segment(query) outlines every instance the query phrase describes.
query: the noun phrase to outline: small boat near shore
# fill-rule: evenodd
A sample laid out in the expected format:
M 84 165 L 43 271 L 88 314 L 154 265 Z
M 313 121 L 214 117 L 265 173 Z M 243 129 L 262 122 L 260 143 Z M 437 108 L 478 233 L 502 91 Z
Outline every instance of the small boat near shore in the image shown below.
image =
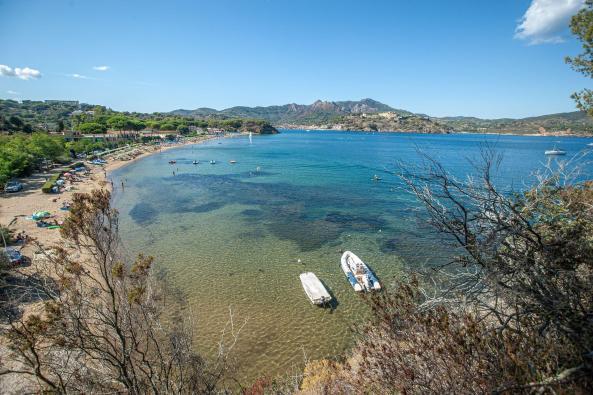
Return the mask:
M 235 164 L 238 162 L 235 160 L 230 160 L 229 163 L 231 164 Z
M 350 251 L 343 252 L 341 259 L 341 267 L 354 290 L 358 292 L 367 291 L 367 292 L 381 289 L 381 285 L 376 277 L 370 269 L 360 258 Z
M 199 161 L 198 160 L 194 160 L 193 159 L 192 164 L 195 165 L 199 164 Z
M 176 160 L 171 160 L 167 162 L 170 164 L 176 164 Z
M 210 163 L 210 164 L 214 165 L 212 164 L 216 164 L 216 161 L 215 160 L 211 160 Z
M 332 300 L 331 296 L 323 284 L 314 273 L 310 272 L 307 272 L 300 274 L 299 278 L 300 278 L 303 288 L 306 294 L 312 303 L 316 305 L 322 305 Z

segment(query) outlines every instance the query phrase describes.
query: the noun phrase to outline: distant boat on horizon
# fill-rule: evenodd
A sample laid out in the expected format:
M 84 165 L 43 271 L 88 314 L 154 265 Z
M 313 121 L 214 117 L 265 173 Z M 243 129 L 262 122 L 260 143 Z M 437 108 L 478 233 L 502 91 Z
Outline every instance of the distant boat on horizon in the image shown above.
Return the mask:
M 559 149 L 558 149 L 554 147 L 554 149 L 545 151 L 545 155 L 566 155 L 566 151 Z

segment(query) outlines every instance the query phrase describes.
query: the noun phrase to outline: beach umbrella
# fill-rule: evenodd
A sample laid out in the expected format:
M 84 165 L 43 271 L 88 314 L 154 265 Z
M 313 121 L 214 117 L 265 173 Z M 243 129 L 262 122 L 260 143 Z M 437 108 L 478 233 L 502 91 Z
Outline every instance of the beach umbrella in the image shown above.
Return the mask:
M 67 177 L 72 176 L 72 174 L 68 172 L 64 173 L 63 175 Z

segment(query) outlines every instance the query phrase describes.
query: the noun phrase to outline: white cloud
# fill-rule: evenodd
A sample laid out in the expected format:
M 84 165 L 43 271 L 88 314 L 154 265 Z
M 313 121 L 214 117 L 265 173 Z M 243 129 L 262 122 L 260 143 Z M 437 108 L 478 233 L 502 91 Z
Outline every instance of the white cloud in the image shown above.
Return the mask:
M 11 90 L 7 90 L 6 92 L 11 95 L 19 95 L 19 92 L 18 92 Z
M 580 10 L 585 5 L 585 0 L 533 0 L 520 21 L 515 31 L 515 38 L 529 41 L 530 44 L 557 43 L 564 41 L 562 35 L 569 25 L 570 18 Z
M 93 69 L 97 71 L 106 71 L 110 69 L 110 66 L 104 65 L 100 66 L 94 66 Z
M 93 79 L 93 78 L 83 75 L 75 73 L 73 74 L 69 74 L 67 75 L 73 78 L 80 79 Z
M 0 75 L 10 77 L 15 77 L 23 80 L 36 79 L 40 78 L 42 75 L 38 70 L 27 67 L 21 68 L 15 67 L 14 69 L 6 65 L 0 64 Z

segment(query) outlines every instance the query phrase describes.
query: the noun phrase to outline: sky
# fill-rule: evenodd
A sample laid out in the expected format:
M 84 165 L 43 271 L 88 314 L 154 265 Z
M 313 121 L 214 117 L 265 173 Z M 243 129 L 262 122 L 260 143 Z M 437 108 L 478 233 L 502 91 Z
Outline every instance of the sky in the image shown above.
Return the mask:
M 563 57 L 580 53 L 581 47 L 567 29 L 569 18 L 581 8 L 585 0 L 500 0 L 496 1 L 452 0 L 399 1 L 395 0 L 201 0 L 187 1 L 113 0 L 91 1 L 63 0 L 0 0 L 0 98 L 20 100 L 64 99 L 104 105 L 120 111 L 169 111 L 180 108 L 283 105 L 289 103 L 309 104 L 318 99 L 336 101 L 372 98 L 394 107 L 435 116 L 522 117 L 575 110 L 570 93 L 591 86 L 591 81 L 568 68 Z

